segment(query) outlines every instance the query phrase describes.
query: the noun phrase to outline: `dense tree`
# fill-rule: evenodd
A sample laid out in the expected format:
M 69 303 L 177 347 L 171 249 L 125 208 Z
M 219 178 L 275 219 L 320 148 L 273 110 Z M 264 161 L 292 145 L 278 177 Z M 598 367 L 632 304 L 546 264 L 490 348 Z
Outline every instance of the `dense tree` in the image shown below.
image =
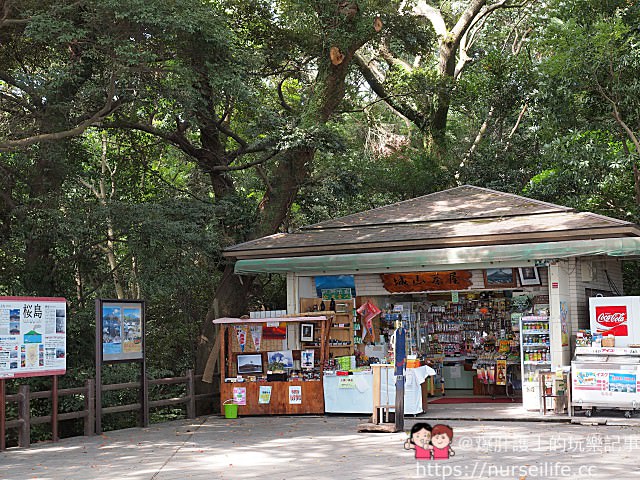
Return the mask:
M 627 1 L 563 0 L 542 1 L 472 0 L 458 2 L 297 0 L 85 0 L 62 2 L 0 0 L 0 294 L 63 295 L 73 300 L 72 348 L 85 352 L 94 297 L 145 297 L 148 301 L 151 327 L 152 363 L 158 366 L 171 362 L 179 369 L 195 362 L 203 371 L 215 341 L 212 317 L 244 314 L 248 307 L 283 301 L 282 277 L 239 278 L 220 253 L 227 246 L 305 224 L 428 193 L 464 182 L 514 192 L 628 219 L 638 219 L 638 112 L 638 6 Z M 86 355 L 73 366 L 92 362 Z

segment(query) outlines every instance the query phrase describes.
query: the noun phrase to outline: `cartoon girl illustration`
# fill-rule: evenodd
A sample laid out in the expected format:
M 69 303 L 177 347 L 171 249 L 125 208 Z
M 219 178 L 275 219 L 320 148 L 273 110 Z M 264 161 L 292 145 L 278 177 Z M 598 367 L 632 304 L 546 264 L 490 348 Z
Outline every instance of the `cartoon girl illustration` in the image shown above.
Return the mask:
M 404 442 L 404 450 L 415 449 L 415 458 L 425 460 L 431 459 L 431 447 L 430 442 L 432 435 L 432 428 L 430 424 L 423 422 L 419 422 L 414 424 L 410 432 L 409 438 Z
M 447 425 L 439 424 L 433 427 L 431 431 L 431 448 L 432 458 L 435 460 L 447 459 L 451 456 L 455 456 L 455 453 L 451 447 L 453 436 L 453 429 Z

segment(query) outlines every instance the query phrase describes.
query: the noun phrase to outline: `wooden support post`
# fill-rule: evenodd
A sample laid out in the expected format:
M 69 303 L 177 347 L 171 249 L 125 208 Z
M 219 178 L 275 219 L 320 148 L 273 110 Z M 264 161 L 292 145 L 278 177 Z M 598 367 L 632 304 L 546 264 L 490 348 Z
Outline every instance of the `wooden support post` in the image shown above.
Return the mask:
M 227 327 L 223 324 L 220 326 L 219 335 L 221 335 L 220 354 L 220 406 L 220 410 L 221 414 L 224 414 L 224 403 L 227 399 L 222 397 L 223 386 L 227 375 L 226 349 L 227 345 Z
M 5 433 L 6 415 L 5 380 L 6 379 L 0 378 L 0 452 L 6 449 L 5 439 L 6 431 Z
M 187 417 L 191 419 L 195 418 L 196 407 L 195 394 L 195 382 L 194 371 L 190 368 L 187 372 L 187 386 L 186 390 L 187 396 Z
M 28 448 L 30 444 L 30 390 L 28 385 L 21 385 L 18 390 L 19 400 L 19 407 L 18 411 L 21 422 L 19 430 L 18 441 L 18 446 L 21 447 Z
M 146 373 L 146 360 L 144 357 L 141 363 L 141 408 L 142 412 L 141 419 L 142 427 L 148 427 L 149 423 L 149 386 L 148 379 Z
M 95 390 L 96 384 L 93 379 L 89 379 L 85 381 L 86 394 L 85 392 L 85 409 L 87 413 L 84 423 L 84 436 L 90 436 L 94 435 L 95 431 L 96 420 L 95 405 Z
M 381 404 L 381 365 L 372 365 L 373 375 L 373 384 L 372 388 L 373 396 L 373 411 L 371 419 L 371 423 L 376 424 L 381 423 L 382 419 L 378 419 L 378 408 Z
M 58 441 L 58 376 L 53 374 L 52 379 L 52 389 L 51 393 L 52 397 L 52 414 L 51 418 L 52 438 L 53 443 Z
M 95 314 L 96 322 L 95 345 L 95 366 L 96 370 L 95 381 L 95 433 L 99 435 L 102 433 L 102 353 L 102 334 L 101 315 L 102 301 L 96 298 L 95 303 L 96 310 Z

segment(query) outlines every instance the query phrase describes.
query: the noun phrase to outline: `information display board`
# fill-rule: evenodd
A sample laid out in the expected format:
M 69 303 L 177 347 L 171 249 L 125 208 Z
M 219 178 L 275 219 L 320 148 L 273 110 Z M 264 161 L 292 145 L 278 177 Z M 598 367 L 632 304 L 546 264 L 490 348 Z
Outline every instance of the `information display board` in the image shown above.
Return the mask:
M 140 301 L 116 300 L 99 300 L 97 323 L 101 328 L 97 333 L 101 339 L 103 362 L 142 360 L 144 355 L 144 334 L 144 302 Z
M 14 378 L 34 376 L 61 375 L 66 372 L 66 302 L 65 298 L 40 297 L 0 297 L 0 378 Z

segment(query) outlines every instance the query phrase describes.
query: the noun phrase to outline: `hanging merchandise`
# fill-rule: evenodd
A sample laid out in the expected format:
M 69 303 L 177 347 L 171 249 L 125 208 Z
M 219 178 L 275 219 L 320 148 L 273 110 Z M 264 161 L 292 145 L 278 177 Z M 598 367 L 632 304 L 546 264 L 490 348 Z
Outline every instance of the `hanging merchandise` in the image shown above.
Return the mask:
M 496 362 L 496 385 L 506 385 L 507 375 L 507 363 L 506 359 L 498 359 Z
M 236 331 L 239 347 L 240 345 L 241 352 L 244 352 L 246 341 L 246 330 L 245 325 L 233 325 Z
M 250 330 L 254 345 L 257 352 L 261 351 L 260 350 L 261 341 L 262 337 L 262 326 L 260 325 L 251 325 Z
M 364 333 L 362 336 L 362 341 L 369 334 L 371 337 L 371 341 L 375 343 L 375 335 L 373 327 L 373 319 L 382 312 L 378 307 L 369 300 L 361 306 L 356 310 L 358 314 L 362 315 L 362 322 L 364 326 Z

